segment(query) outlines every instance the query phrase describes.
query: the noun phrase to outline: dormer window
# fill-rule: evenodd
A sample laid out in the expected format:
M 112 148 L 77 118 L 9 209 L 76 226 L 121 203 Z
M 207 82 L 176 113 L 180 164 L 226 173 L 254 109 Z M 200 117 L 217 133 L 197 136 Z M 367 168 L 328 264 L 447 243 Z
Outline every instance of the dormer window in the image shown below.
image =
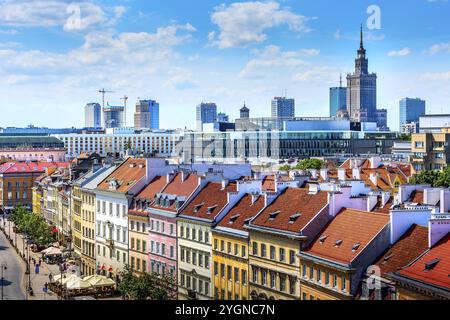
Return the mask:
M 228 223 L 231 224 L 232 224 L 239 218 L 240 214 L 237 214 L 231 217 L 230 218 Z
M 354 244 L 352 248 L 352 252 L 354 252 L 358 250 L 361 244 L 359 243 L 355 243 L 357 244 Z
M 244 220 L 244 225 L 249 225 L 250 222 L 252 218 L 248 218 Z
M 335 243 L 335 247 L 337 247 L 341 245 L 343 241 L 344 240 L 337 240 Z
M 328 236 L 325 235 L 321 237 L 320 238 L 319 240 L 321 244 L 323 244 L 327 238 Z
M 194 212 L 197 213 L 204 204 L 203 202 L 194 206 Z
M 277 217 L 280 212 L 279 210 L 274 212 L 273 212 L 269 214 L 269 220 L 273 220 Z
M 424 271 L 426 272 L 431 270 L 435 268 L 434 267 L 440 262 L 440 259 L 436 259 L 438 258 L 434 259 L 433 259 L 425 263 L 425 267 Z
M 291 224 L 296 223 L 294 222 L 298 220 L 297 219 L 302 215 L 299 212 L 295 214 L 291 216 L 290 215 L 289 222 Z
M 207 208 L 207 213 L 210 214 L 214 211 L 215 208 L 217 208 L 217 205 L 214 205 Z

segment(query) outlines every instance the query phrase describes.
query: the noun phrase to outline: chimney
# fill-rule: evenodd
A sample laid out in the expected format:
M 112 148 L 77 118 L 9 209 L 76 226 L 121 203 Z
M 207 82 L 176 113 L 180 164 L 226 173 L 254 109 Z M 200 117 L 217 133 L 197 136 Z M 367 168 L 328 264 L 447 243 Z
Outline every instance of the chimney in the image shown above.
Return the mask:
M 377 156 L 375 157 L 376 156 L 369 158 L 370 162 L 370 168 L 372 169 L 376 169 L 380 166 L 381 162 L 381 158 Z
M 429 248 L 433 247 L 439 241 L 450 232 L 450 217 L 441 215 L 437 217 L 433 215 L 429 221 Z
M 339 168 L 338 171 L 338 180 L 343 181 L 347 180 L 346 179 L 346 169 L 343 168 Z
M 222 181 L 222 190 L 226 188 L 229 182 L 229 181 L 225 179 L 223 180 Z
M 352 171 L 352 176 L 354 180 L 361 180 L 360 169 L 358 168 L 353 168 Z
M 442 214 L 450 212 L 450 189 L 443 189 L 445 190 L 441 190 L 440 199 L 440 211 Z
M 312 169 L 310 170 L 311 176 L 311 178 L 315 180 L 318 178 L 318 173 L 317 169 Z
M 382 193 L 381 199 L 382 203 L 383 208 L 390 199 L 391 195 L 389 192 L 388 192 L 382 192 Z
M 317 194 L 320 190 L 319 185 L 314 183 L 310 183 L 309 186 L 309 194 Z
M 378 186 L 378 173 L 376 172 L 371 172 L 370 175 L 370 179 L 372 183 L 376 186 Z
M 326 169 L 321 169 L 320 171 L 320 175 L 323 180 L 326 181 L 328 180 L 328 169 L 324 168 Z
M 373 210 L 376 205 L 378 201 L 378 196 L 374 194 L 369 194 L 367 198 L 367 211 L 369 212 Z

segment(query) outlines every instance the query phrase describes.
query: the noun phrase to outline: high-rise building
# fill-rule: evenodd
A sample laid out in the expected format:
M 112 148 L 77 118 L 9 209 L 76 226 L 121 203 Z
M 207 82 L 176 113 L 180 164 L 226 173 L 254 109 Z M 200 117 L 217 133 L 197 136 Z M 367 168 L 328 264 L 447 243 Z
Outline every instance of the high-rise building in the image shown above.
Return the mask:
M 134 115 L 134 125 L 135 129 L 159 129 L 159 103 L 153 100 L 140 100 L 136 103 L 136 107 Z
M 293 99 L 289 99 L 285 97 L 274 97 L 274 98 L 271 103 L 271 116 L 275 118 L 294 118 L 295 116 L 295 100 Z
M 206 123 L 213 123 L 217 122 L 217 105 L 214 103 L 206 103 L 202 102 L 201 104 L 197 105 L 196 110 L 196 118 L 197 130 L 202 131 L 203 124 Z
M 125 126 L 125 107 L 123 106 L 109 106 L 109 105 L 103 108 L 103 112 L 104 128 L 120 128 Z
M 343 110 L 347 108 L 347 88 L 342 86 L 342 75 L 340 78 L 340 83 L 339 87 L 334 87 L 330 88 L 330 106 L 329 104 L 330 112 L 330 117 L 338 116 L 337 115 L 337 114 L 339 110 Z
M 100 104 L 96 103 L 88 103 L 85 107 L 85 127 L 88 128 L 101 128 L 101 108 Z
M 227 114 L 220 112 L 217 115 L 217 121 L 220 122 L 225 122 L 225 123 L 229 122 L 229 116 Z
M 363 44 L 363 34 L 362 27 L 361 25 L 360 43 L 360 47 L 357 52 L 357 57 L 355 60 L 355 73 L 347 75 L 347 107 L 351 120 L 359 122 L 376 122 L 377 92 L 377 75 L 374 73 L 369 73 L 368 68 L 368 60 L 366 57 L 366 51 Z
M 249 119 L 250 115 L 250 112 L 249 108 L 246 107 L 245 102 L 244 105 L 240 110 L 240 119 Z
M 377 109 L 376 112 L 376 118 L 377 128 L 378 128 L 383 131 L 388 131 L 389 129 L 387 123 L 387 116 L 388 112 L 387 109 Z
M 420 116 L 425 115 L 426 109 L 426 102 L 418 98 L 407 98 L 407 97 L 399 101 L 399 124 L 400 128 L 407 124 L 414 122 L 419 124 Z

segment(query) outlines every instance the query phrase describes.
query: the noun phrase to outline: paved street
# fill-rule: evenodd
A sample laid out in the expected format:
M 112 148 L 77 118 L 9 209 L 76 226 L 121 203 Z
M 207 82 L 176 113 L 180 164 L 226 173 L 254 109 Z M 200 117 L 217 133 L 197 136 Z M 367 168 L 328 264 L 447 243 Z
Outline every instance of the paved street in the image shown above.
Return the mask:
M 7 270 L 4 271 L 3 296 L 4 300 L 25 300 L 25 294 L 22 289 L 22 279 L 24 275 L 25 270 L 24 263 L 20 259 L 14 250 L 5 236 L 1 231 L 0 234 L 0 265 L 5 264 L 7 265 Z M 1 268 L 0 271 L 1 274 Z

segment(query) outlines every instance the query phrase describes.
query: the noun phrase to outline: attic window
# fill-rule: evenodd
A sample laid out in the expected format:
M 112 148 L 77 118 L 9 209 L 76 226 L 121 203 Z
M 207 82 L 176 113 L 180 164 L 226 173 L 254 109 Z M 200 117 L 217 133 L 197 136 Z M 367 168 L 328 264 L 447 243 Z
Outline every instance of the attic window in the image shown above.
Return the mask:
M 274 212 L 273 212 L 269 214 L 269 220 L 271 220 L 275 219 L 280 212 L 279 210 Z
M 194 212 L 198 212 L 200 209 L 204 204 L 203 202 L 194 206 Z
M 361 244 L 359 243 L 357 243 L 353 245 L 352 250 L 353 252 L 357 251 Z
M 341 245 L 343 241 L 344 240 L 338 240 L 335 242 L 335 246 L 337 247 Z
M 434 259 L 433 259 L 425 263 L 425 270 L 423 271 L 429 271 L 433 269 L 440 261 L 440 259 L 436 259 L 438 258 Z
M 228 223 L 231 224 L 235 222 L 238 218 L 240 215 L 241 214 L 237 214 L 231 217 L 230 218 Z
M 328 236 L 325 235 L 321 237 L 320 238 L 319 240 L 321 244 L 323 244 L 327 238 Z
M 297 213 L 295 214 L 291 216 L 290 215 L 289 222 L 291 224 L 293 224 L 301 215 L 301 213 Z
M 384 257 L 383 261 L 387 261 L 391 258 L 392 258 L 394 254 L 392 253 L 388 254 L 388 255 Z
M 250 221 L 252 218 L 248 218 L 244 220 L 244 224 L 247 225 L 249 225 Z
M 144 168 L 146 166 L 143 164 L 139 164 L 139 168 Z
M 129 167 L 132 168 L 133 168 L 137 165 L 134 163 L 130 163 Z
M 212 213 L 217 206 L 218 205 L 214 205 L 207 208 L 207 213 Z

